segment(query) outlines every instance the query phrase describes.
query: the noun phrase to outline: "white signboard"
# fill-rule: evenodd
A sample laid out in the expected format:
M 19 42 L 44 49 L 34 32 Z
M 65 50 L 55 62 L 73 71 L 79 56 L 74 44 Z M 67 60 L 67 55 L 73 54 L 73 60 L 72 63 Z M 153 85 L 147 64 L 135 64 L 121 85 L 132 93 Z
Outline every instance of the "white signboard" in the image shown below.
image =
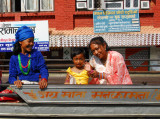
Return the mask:
M 18 28 L 24 25 L 28 26 L 29 27 L 33 30 L 35 36 L 34 39 L 34 46 L 33 48 L 38 50 L 41 51 L 49 51 L 49 38 L 48 25 L 48 21 L 18 21 L 16 22 L 0 22 L 0 52 L 11 52 L 13 49 L 13 43 L 15 40 L 15 34 Z

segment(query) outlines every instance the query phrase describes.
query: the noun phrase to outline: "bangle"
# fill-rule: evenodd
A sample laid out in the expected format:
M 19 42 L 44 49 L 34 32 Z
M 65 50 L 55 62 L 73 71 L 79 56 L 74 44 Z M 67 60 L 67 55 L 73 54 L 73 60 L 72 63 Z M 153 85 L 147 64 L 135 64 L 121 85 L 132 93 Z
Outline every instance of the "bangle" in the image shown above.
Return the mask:
M 44 81 L 49 81 L 45 78 L 42 78 L 41 81 L 46 80 Z
M 93 70 L 91 70 L 90 73 L 93 73 Z

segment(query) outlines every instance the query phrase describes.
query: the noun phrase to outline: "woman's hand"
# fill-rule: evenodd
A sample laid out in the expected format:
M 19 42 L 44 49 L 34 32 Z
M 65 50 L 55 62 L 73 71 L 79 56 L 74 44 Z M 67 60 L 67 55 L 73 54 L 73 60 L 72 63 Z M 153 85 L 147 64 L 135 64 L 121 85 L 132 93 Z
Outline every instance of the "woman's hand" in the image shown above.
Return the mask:
M 42 79 L 39 83 L 39 88 L 42 89 L 46 88 L 48 84 L 48 83 L 46 79 Z
M 21 88 L 23 84 L 24 83 L 20 81 L 22 80 L 16 80 L 18 81 L 14 81 L 14 85 L 18 86 L 17 87 L 17 88 Z
M 88 63 L 90 62 L 85 62 L 84 69 L 89 72 L 92 70 L 90 69 L 92 69 L 90 64 Z
M 90 77 L 94 78 L 98 78 L 99 77 L 99 73 L 95 70 L 90 70 L 92 71 L 88 72 Z

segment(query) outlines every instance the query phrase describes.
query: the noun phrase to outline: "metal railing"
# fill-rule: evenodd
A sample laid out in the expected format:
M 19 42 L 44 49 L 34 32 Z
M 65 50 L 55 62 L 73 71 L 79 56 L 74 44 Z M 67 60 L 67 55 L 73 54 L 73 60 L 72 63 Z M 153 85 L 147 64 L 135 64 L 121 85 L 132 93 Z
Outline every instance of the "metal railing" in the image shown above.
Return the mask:
M 51 69 L 55 70 L 53 69 L 57 70 L 62 69 L 60 70 L 64 69 L 68 69 L 66 68 L 71 67 L 73 66 L 73 63 L 71 59 L 45 59 L 47 66 L 50 71 Z M 9 68 L 9 61 L 11 60 L 7 59 L 0 59 L 0 70 L 8 70 Z M 149 65 L 127 65 L 128 69 L 130 67 L 149 67 L 147 68 L 156 67 L 160 67 L 160 65 L 150 65 L 150 62 Z M 160 59 L 125 59 L 125 61 L 149 61 L 147 62 L 154 61 L 160 61 Z M 89 59 L 86 59 L 86 61 L 89 61 Z

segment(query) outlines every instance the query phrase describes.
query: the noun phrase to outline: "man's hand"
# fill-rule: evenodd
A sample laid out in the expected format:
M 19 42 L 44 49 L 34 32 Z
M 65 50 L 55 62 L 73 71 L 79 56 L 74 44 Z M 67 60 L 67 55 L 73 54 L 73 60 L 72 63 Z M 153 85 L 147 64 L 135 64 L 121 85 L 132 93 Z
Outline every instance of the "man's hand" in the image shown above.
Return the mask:
M 14 81 L 14 85 L 18 86 L 17 87 L 17 88 L 21 88 L 23 84 L 24 83 L 20 81 L 22 80 L 16 80 L 18 81 Z
M 39 83 L 39 88 L 42 89 L 46 88 L 48 84 L 48 83 L 46 79 L 42 79 Z

